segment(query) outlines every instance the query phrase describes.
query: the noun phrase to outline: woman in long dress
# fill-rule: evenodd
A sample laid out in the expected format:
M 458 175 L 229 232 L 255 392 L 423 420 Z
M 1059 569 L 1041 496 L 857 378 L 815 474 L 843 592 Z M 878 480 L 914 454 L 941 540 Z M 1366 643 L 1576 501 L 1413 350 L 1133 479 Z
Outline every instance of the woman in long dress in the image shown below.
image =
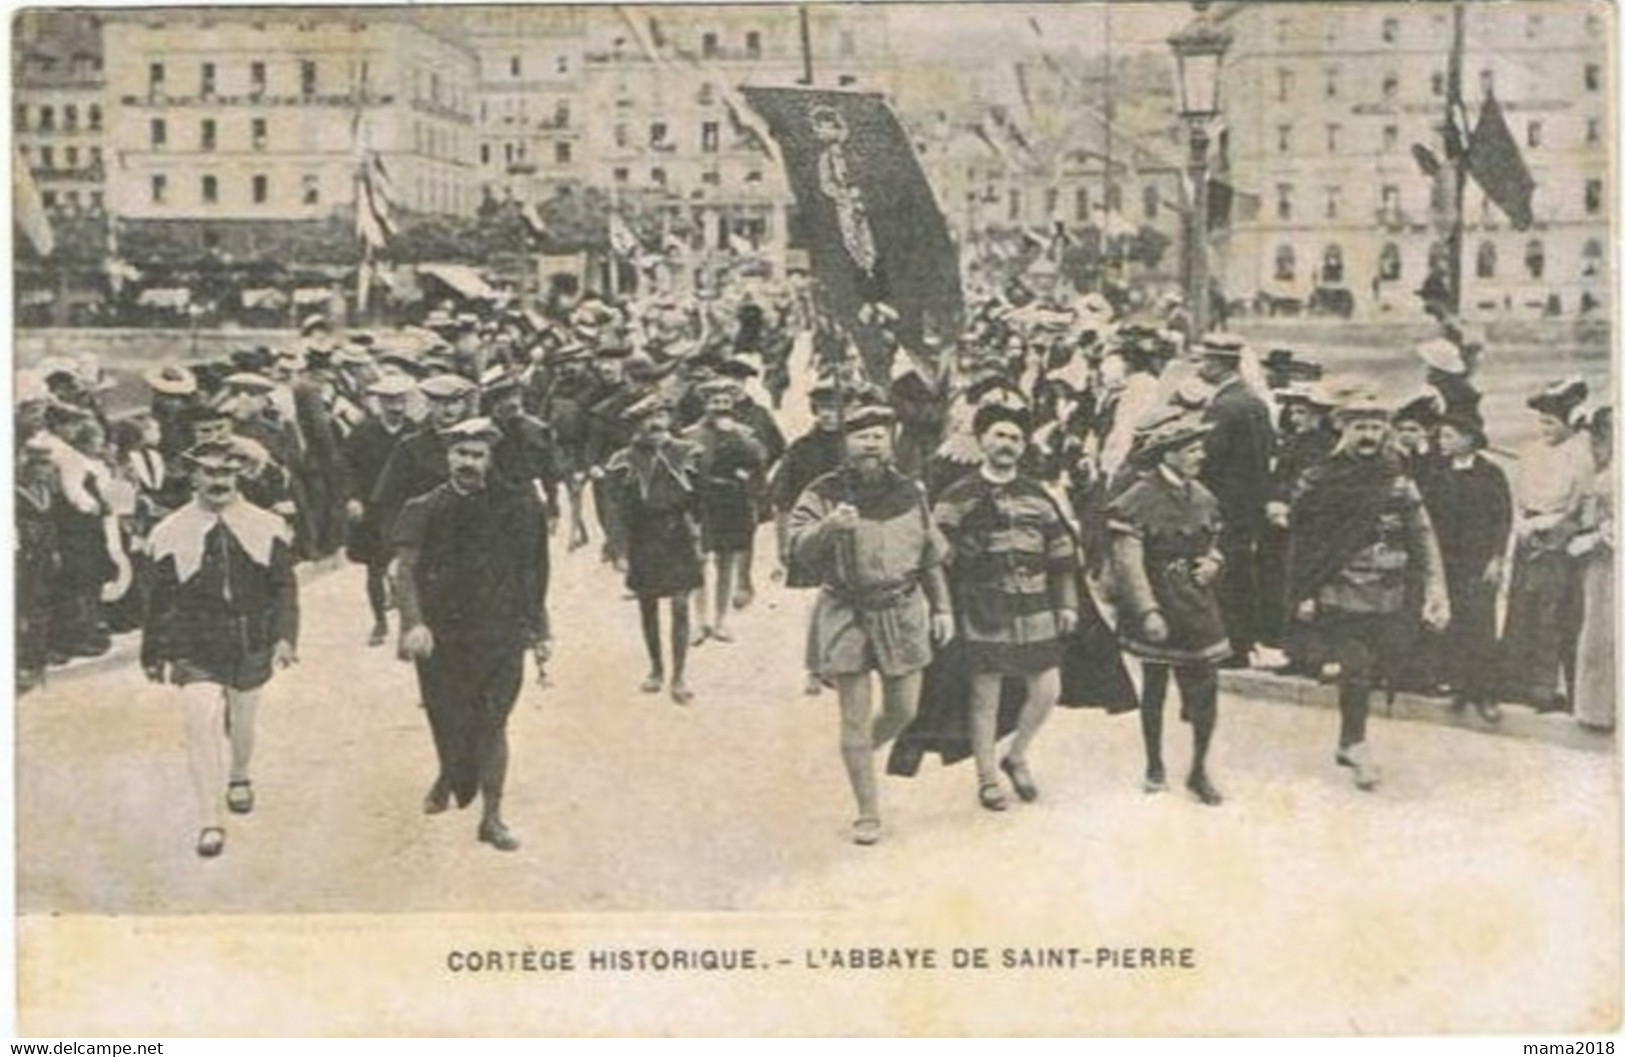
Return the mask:
M 1586 426 L 1597 470 L 1580 506 L 1580 534 L 1569 544 L 1569 554 L 1580 562 L 1584 596 L 1583 618 L 1577 654 L 1574 709 L 1577 722 L 1583 727 L 1603 731 L 1612 730 L 1615 724 L 1614 617 L 1614 491 L 1611 461 L 1613 438 L 1612 407 L 1605 407 L 1595 412 Z
M 1583 610 L 1579 569 L 1566 548 L 1577 532 L 1580 500 L 1594 472 L 1588 439 L 1575 430 L 1574 415 L 1588 393 L 1584 382 L 1577 379 L 1549 387 L 1526 401 L 1539 418 L 1540 438 L 1520 456 L 1512 574 L 1501 651 L 1506 699 L 1524 701 L 1543 712 L 1568 710 L 1564 690 L 1572 691 L 1575 650 Z

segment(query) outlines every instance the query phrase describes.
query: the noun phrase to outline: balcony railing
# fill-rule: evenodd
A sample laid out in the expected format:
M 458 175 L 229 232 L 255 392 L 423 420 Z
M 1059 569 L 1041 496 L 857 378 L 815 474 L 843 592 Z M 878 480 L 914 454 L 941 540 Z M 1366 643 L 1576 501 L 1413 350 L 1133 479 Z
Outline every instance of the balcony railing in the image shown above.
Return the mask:
M 127 106 L 304 106 L 347 106 L 390 105 L 395 102 L 395 95 L 364 92 L 298 94 L 266 93 L 192 95 L 178 96 L 159 93 L 150 93 L 144 96 L 128 94 L 121 97 L 121 102 Z

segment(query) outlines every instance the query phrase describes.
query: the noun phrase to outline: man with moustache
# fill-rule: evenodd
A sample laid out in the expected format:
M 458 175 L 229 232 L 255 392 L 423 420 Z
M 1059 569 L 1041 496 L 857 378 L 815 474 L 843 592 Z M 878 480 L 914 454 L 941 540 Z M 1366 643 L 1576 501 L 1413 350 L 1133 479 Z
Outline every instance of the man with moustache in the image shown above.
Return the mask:
M 392 555 L 376 506 L 369 501 L 394 450 L 408 434 L 407 404 L 417 385 L 404 375 L 385 375 L 367 389 L 378 410 L 361 422 L 344 441 L 345 478 L 349 483 L 346 512 L 349 529 L 346 549 L 349 560 L 366 565 L 366 593 L 374 621 L 367 645 L 382 646 L 388 635 L 386 572 Z
M 1061 638 L 1077 628 L 1079 610 L 1076 548 L 1059 509 L 1039 483 L 1019 472 L 1032 426 L 1028 409 L 994 402 L 978 409 L 973 427 L 983 458 L 978 471 L 952 484 L 936 502 L 933 518 L 950 546 L 946 560 L 970 683 L 969 733 L 977 774 L 979 803 L 988 810 L 1001 811 L 1008 805 L 997 775 L 1002 768 L 1022 801 L 1036 801 L 1039 792 L 1026 762 L 1026 751 L 1060 696 Z M 1009 751 L 1001 762 L 996 757 L 997 724 L 1003 680 L 1009 676 L 1025 680 L 1026 693 Z
M 1303 472 L 1292 500 L 1293 533 L 1287 571 L 1287 603 L 1296 620 L 1307 626 L 1340 667 L 1339 692 L 1341 727 L 1336 763 L 1352 770 L 1357 788 L 1375 790 L 1382 777 L 1365 741 L 1370 696 L 1376 680 L 1392 663 L 1415 616 L 1405 610 L 1412 600 L 1420 600 L 1420 624 L 1439 632 L 1450 622 L 1450 607 L 1439 548 L 1421 493 L 1391 448 L 1388 411 L 1368 387 L 1354 390 L 1335 412 L 1341 438 L 1328 459 Z
M 504 852 L 520 846 L 503 821 L 501 807 L 508 761 L 506 723 L 522 685 L 526 648 L 533 650 L 540 665 L 547 660 L 545 613 L 540 585 L 543 521 L 540 502 L 532 489 L 509 482 L 493 471 L 493 448 L 502 435 L 490 420 L 476 417 L 443 430 L 449 478 L 406 504 L 395 526 L 394 541 L 399 563 L 396 583 L 401 615 L 400 656 L 414 661 L 439 760 L 439 771 L 423 802 L 425 814 L 443 813 L 453 797 L 464 808 L 479 794 L 483 802 L 477 840 Z
M 954 637 L 954 620 L 941 564 L 947 545 L 931 520 L 921 485 L 898 472 L 893 464 L 893 411 L 882 404 L 854 408 L 845 418 L 847 465 L 809 484 L 788 517 L 790 556 L 797 566 L 813 571 L 822 587 L 811 621 L 808 667 L 837 686 L 841 711 L 840 749 L 859 811 L 852 830 L 854 843 L 872 846 L 882 835 L 873 752 L 896 737 L 911 722 L 917 707 L 922 674 L 931 659 L 933 642 L 940 646 Z M 883 700 L 880 717 L 873 716 L 870 671 L 879 671 Z
M 249 814 L 256 803 L 250 777 L 259 693 L 276 669 L 294 664 L 299 615 L 291 532 L 282 518 L 247 501 L 239 493 L 239 478 L 248 463 L 236 444 L 230 440 L 199 443 L 185 455 L 195 485 L 192 501 L 159 523 L 152 532 L 140 661 L 149 681 L 175 687 L 185 715 L 188 757 L 201 823 L 196 852 L 205 858 L 220 855 L 225 836 L 220 809 L 221 789 L 232 813 Z M 221 741 L 223 730 L 230 745 L 229 772 Z

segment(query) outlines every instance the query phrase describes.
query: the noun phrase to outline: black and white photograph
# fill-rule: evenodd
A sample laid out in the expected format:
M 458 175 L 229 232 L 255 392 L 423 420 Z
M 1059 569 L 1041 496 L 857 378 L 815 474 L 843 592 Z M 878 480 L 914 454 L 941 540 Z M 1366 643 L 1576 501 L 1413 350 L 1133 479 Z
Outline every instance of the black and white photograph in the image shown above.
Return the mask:
M 15 1031 L 36 1038 L 466 1036 L 1610 1036 L 1621 1030 L 1622 882 L 1615 669 L 1618 11 L 1602 0 L 509 4 L 20 8 L 10 20 Z

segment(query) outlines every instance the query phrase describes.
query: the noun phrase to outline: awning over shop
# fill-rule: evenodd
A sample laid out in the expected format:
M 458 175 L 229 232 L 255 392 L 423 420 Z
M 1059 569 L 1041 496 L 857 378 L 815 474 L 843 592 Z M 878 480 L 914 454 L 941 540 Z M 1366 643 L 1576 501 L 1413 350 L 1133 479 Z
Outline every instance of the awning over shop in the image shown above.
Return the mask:
M 278 309 L 284 307 L 288 304 L 288 296 L 281 290 L 274 288 L 243 289 L 240 298 L 243 307 L 249 309 Z
M 418 273 L 440 280 L 462 297 L 479 300 L 496 300 L 497 292 L 469 266 L 455 264 L 419 264 Z
M 188 288 L 178 287 L 176 288 L 152 288 L 141 292 L 137 299 L 138 305 L 152 307 L 181 309 L 187 306 L 191 299 L 191 292 Z

